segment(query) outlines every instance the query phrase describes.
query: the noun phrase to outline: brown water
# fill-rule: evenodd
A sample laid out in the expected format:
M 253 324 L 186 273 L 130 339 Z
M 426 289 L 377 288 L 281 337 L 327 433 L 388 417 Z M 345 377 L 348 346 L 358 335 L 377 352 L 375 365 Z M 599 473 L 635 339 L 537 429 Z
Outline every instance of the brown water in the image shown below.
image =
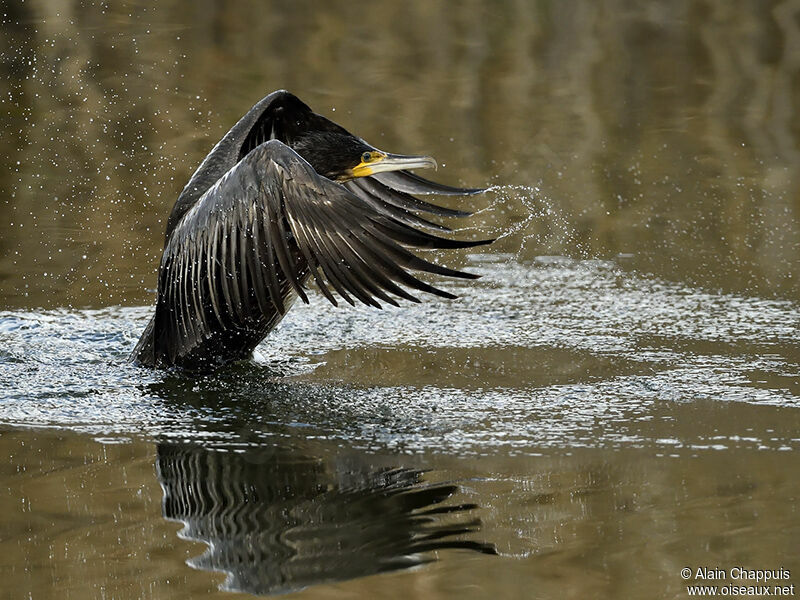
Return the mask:
M 478 2 L 328 3 L 200 2 L 110 3 L 37 0 L 1 4 L 0 169 L 0 422 L 1 596 L 12 598 L 197 598 L 284 593 L 300 598 L 686 598 L 688 583 L 757 584 L 731 578 L 730 568 L 787 569 L 782 585 L 800 584 L 800 117 L 800 6 L 793 3 Z M 460 202 L 479 211 L 459 226 L 500 240 L 480 253 L 442 253 L 440 260 L 484 275 L 476 282 L 441 282 L 461 298 L 387 310 L 331 308 L 318 298 L 293 310 L 254 360 L 200 379 L 136 369 L 124 361 L 149 316 L 166 215 L 185 180 L 222 133 L 259 98 L 277 87 L 292 90 L 316 110 L 387 151 L 433 154 L 445 183 L 495 186 L 482 196 Z M 728 570 L 723 582 L 694 578 L 699 566 Z

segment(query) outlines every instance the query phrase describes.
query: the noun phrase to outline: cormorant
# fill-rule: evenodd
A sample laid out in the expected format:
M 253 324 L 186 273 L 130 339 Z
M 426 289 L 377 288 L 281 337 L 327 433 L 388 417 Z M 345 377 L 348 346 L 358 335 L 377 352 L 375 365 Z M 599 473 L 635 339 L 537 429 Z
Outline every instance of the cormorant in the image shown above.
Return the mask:
M 447 217 L 466 216 L 472 213 L 443 208 L 423 201 L 409 194 L 473 194 L 484 190 L 454 188 L 423 179 L 406 170 L 437 166 L 433 158 L 425 156 L 402 156 L 382 152 L 311 109 L 291 93 L 281 90 L 271 93 L 251 108 L 211 150 L 182 191 L 168 217 L 165 245 L 160 264 L 155 313 L 133 351 L 131 360 L 146 366 L 204 369 L 247 357 L 283 317 L 297 296 L 308 302 L 304 285 L 311 276 L 330 303 L 338 305 L 330 288 L 351 305 L 355 300 L 380 308 L 379 300 L 398 305 L 391 295 L 420 302 L 400 285 L 448 298 L 456 297 L 411 276 L 408 269 L 466 279 L 477 276 L 423 261 L 406 248 L 459 248 L 486 244 L 493 240 L 461 241 L 442 238 L 416 228 L 445 231 L 450 229 L 417 216 L 416 211 Z

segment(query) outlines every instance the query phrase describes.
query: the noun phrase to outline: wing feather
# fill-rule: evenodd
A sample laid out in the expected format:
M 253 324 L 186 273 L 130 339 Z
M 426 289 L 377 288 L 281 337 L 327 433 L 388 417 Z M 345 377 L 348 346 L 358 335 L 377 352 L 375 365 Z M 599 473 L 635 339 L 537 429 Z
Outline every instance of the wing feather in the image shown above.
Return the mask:
M 288 279 L 294 289 L 304 302 L 308 303 L 308 299 L 302 287 L 289 250 L 289 236 L 284 224 L 283 204 L 284 194 L 282 189 L 273 190 L 262 187 L 262 197 L 266 199 L 270 208 L 269 223 L 271 238 L 271 245 L 274 250 L 283 273 Z M 279 196 L 281 201 L 279 206 L 275 201 L 275 196 Z
M 311 247 L 314 251 L 314 255 L 327 279 L 343 299 L 351 305 L 355 304 L 349 293 L 363 302 L 363 298 L 358 287 L 354 287 L 348 283 L 348 277 L 341 267 L 335 251 L 331 250 L 331 242 L 327 232 L 324 227 L 320 227 L 313 214 L 309 214 L 310 222 L 314 224 L 313 230 L 314 234 L 311 239 Z M 297 207 L 298 212 L 302 212 L 304 207 Z
M 270 298 L 275 307 L 281 315 L 285 314 L 286 310 L 280 288 L 280 281 L 278 277 L 276 265 L 277 258 L 272 244 L 269 223 L 270 216 L 266 208 L 254 198 L 257 208 L 257 220 L 253 227 L 259 229 L 259 235 L 262 240 L 261 248 L 266 249 L 266 277 Z
M 199 259 L 202 251 L 202 244 L 192 244 L 190 247 L 191 256 L 190 263 L 191 271 L 190 276 L 192 284 L 192 307 L 194 311 L 200 318 L 199 329 L 198 333 L 200 337 L 204 337 L 204 335 L 209 329 L 206 317 L 206 311 L 202 310 L 202 287 L 203 281 L 200 275 L 202 264 Z
M 411 205 L 399 205 L 395 202 L 391 202 L 392 196 L 397 193 L 376 182 L 369 183 L 367 178 L 361 178 L 357 180 L 348 181 L 344 185 L 359 198 L 381 213 L 398 220 L 407 225 L 426 228 L 444 232 L 451 232 L 450 228 L 423 218 L 410 211 Z M 455 214 L 445 214 L 441 216 L 463 216 L 459 211 L 451 211 Z M 416 210 L 424 210 L 424 207 L 415 207 Z M 431 207 L 435 206 L 427 203 L 420 203 Z M 382 194 L 378 186 L 386 192 Z M 443 207 L 442 211 L 451 212 Z
M 218 269 L 218 261 L 215 254 L 217 235 L 217 227 L 214 223 L 212 234 L 205 230 L 205 236 L 207 240 L 205 259 L 204 264 L 207 274 L 207 279 L 210 305 L 220 327 L 225 327 L 225 323 L 221 314 L 221 302 L 217 293 L 219 288 L 217 275 Z
M 238 280 L 240 295 L 243 299 L 247 300 L 251 289 L 248 273 L 248 267 L 252 253 L 252 243 L 248 238 L 247 222 L 250 222 L 249 207 L 249 203 L 244 198 L 242 202 L 246 202 L 247 210 L 240 213 L 240 217 L 237 229 L 238 247 L 237 249 L 239 270 L 240 276 Z M 251 303 L 244 300 L 243 305 L 247 318 L 252 318 Z
M 269 287 L 265 280 L 265 264 L 262 255 L 262 249 L 261 218 L 258 202 L 252 201 L 250 208 L 250 217 L 253 224 L 252 229 L 252 237 L 253 251 L 251 261 L 249 262 L 254 283 L 254 290 L 258 304 L 259 310 L 263 313 L 267 312 L 270 308 L 270 300 L 267 295 L 273 296 L 269 291 Z M 278 292 L 275 298 L 271 298 L 273 305 L 277 308 L 280 301 L 280 296 Z M 279 310 L 283 313 L 283 306 L 281 302 Z
M 215 226 L 215 244 L 216 250 L 219 255 L 218 271 L 219 275 L 218 281 L 220 282 L 225 302 L 226 311 L 228 317 L 235 317 L 234 312 L 236 312 L 236 306 L 233 300 L 233 295 L 229 283 L 230 278 L 228 270 L 228 261 L 229 245 L 227 240 L 228 234 L 224 231 L 220 231 L 223 227 L 223 223 L 218 222 Z
M 348 264 L 352 264 L 358 271 L 361 278 L 368 282 L 373 281 L 378 284 L 377 290 L 381 293 L 372 292 L 377 296 L 393 305 L 398 306 L 395 300 L 379 291 L 380 287 L 398 296 L 416 302 L 420 301 L 394 284 L 391 278 L 391 274 L 381 267 L 382 261 L 378 259 L 365 241 L 364 231 L 349 230 L 347 238 L 343 238 L 346 248 L 346 254 L 349 259 Z M 340 229 L 340 231 L 348 231 L 348 225 L 342 216 L 337 213 L 332 213 L 331 218 Z
M 240 323 L 245 321 L 245 313 L 239 285 L 241 277 L 238 269 L 239 261 L 237 252 L 238 224 L 235 213 L 234 218 L 233 226 L 226 230 L 227 259 L 226 266 L 226 279 L 229 283 L 229 287 L 233 302 L 234 307 Z
M 470 195 L 480 193 L 487 190 L 480 188 L 460 188 L 446 185 L 431 181 L 408 171 L 401 170 L 374 174 L 371 178 L 394 190 L 407 194 L 429 194 L 452 195 Z
M 188 257 L 186 252 L 181 252 L 178 256 L 178 267 L 176 270 L 176 277 L 178 293 L 178 306 L 180 313 L 180 322 L 183 335 L 188 338 L 190 328 L 188 323 L 189 319 L 187 312 L 188 310 L 188 305 L 186 301 L 186 286 L 188 278 L 185 275 L 185 268 L 188 262 Z
M 296 222 L 295 229 L 301 251 L 309 265 L 313 276 L 317 285 L 323 294 L 334 306 L 338 306 L 337 301 L 325 284 L 324 279 L 320 274 L 320 269 L 324 270 L 318 258 L 321 252 L 319 245 L 316 240 L 319 235 L 315 222 L 312 216 L 306 212 L 305 208 L 301 205 L 298 209 L 300 220 Z M 344 299 L 352 304 L 352 302 L 341 287 L 337 287 L 338 280 L 335 285 L 334 281 L 330 283 Z

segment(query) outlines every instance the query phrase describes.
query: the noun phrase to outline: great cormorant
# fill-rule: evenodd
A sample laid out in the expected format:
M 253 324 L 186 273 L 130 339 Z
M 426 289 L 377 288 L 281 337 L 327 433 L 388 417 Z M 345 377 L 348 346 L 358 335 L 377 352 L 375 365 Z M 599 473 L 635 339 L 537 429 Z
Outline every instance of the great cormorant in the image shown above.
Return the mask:
M 379 300 L 398 305 L 391 295 L 420 302 L 400 285 L 448 298 L 456 297 L 411 276 L 409 269 L 454 277 L 473 278 L 477 276 L 426 262 L 405 248 L 460 248 L 485 244 L 492 240 L 462 241 L 443 238 L 417 229 L 450 230 L 416 215 L 420 212 L 449 217 L 466 216 L 471 213 L 443 208 L 423 201 L 409 194 L 472 194 L 483 190 L 455 188 L 428 181 L 406 170 L 437 165 L 431 157 L 394 155 L 379 150 L 312 110 L 291 93 L 280 90 L 267 95 L 245 114 L 208 154 L 177 199 L 167 222 L 165 247 L 160 261 L 156 310 L 130 357 L 140 365 L 200 369 L 246 358 L 275 326 L 298 296 L 308 303 L 305 284 L 311 276 L 330 303 L 338 305 L 331 288 L 348 303 L 360 302 L 380 308 Z

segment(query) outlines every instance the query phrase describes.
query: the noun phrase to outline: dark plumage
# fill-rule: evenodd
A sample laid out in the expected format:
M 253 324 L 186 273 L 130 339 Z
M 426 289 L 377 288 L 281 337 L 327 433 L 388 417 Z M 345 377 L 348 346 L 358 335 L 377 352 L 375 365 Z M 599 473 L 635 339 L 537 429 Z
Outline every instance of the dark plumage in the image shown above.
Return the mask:
M 274 328 L 298 296 L 308 303 L 304 285 L 311 276 L 327 299 L 336 306 L 335 293 L 352 305 L 356 300 L 380 308 L 380 300 L 397 306 L 396 297 L 420 301 L 400 285 L 448 298 L 455 297 L 411 276 L 409 269 L 468 279 L 476 276 L 421 260 L 406 248 L 465 248 L 491 242 L 449 240 L 418 229 L 450 231 L 445 227 L 418 216 L 414 211 L 444 216 L 464 216 L 470 213 L 443 208 L 417 199 L 410 193 L 471 194 L 482 190 L 453 188 L 428 181 L 404 169 L 436 166 L 430 157 L 399 156 L 381 152 L 311 109 L 287 91 L 276 91 L 261 100 L 226 134 L 203 161 L 178 198 L 168 219 L 164 252 L 160 263 L 156 311 L 132 353 L 132 359 L 141 365 L 206 368 L 250 356 L 254 348 Z

